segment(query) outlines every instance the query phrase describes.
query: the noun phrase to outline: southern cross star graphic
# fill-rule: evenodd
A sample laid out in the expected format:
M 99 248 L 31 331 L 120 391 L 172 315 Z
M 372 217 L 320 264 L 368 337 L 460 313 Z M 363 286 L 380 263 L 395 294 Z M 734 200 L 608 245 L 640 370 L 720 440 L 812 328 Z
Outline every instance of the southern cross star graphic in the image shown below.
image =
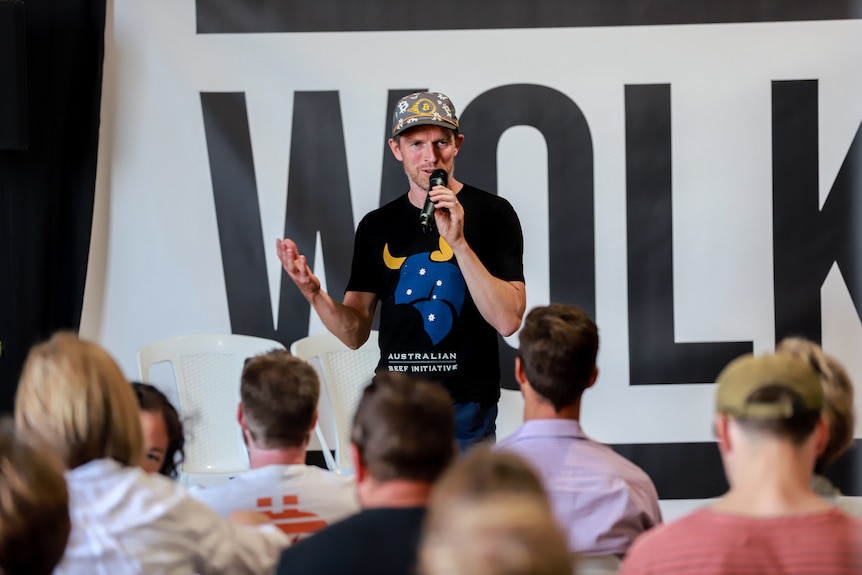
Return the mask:
M 411 305 L 422 314 L 424 328 L 434 344 L 439 343 L 450 332 L 456 316 L 461 312 L 465 298 L 466 287 L 460 271 L 453 263 L 432 261 L 428 252 L 408 257 L 401 266 L 399 283 L 394 303 Z

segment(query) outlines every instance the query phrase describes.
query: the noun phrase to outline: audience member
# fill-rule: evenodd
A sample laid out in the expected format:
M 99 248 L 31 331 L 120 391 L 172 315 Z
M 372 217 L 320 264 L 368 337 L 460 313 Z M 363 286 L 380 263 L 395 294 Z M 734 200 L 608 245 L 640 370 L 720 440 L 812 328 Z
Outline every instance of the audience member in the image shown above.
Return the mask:
M 551 505 L 541 479 L 531 465 L 521 456 L 513 452 L 492 450 L 490 444 L 483 444 L 468 451 L 458 459 L 441 477 L 436 483 L 432 491 L 430 507 L 434 516 L 433 509 L 455 507 L 461 500 L 477 499 L 499 493 L 533 496 L 543 503 L 550 512 Z
M 710 575 L 742 573 L 796 575 L 824 574 L 845 575 L 862 573 L 862 521 L 849 516 L 814 493 L 810 486 L 815 463 L 828 441 L 828 422 L 822 415 L 824 396 L 819 376 L 809 364 L 796 357 L 780 354 L 755 357 L 748 354 L 730 363 L 717 378 L 715 430 L 730 490 L 712 505 L 643 535 L 637 540 L 622 563 L 621 575 L 657 574 L 668 575 Z
M 497 492 L 488 496 L 463 500 L 457 505 L 440 510 L 438 519 L 429 525 L 420 548 L 420 575 L 572 575 L 574 562 L 562 532 L 548 509 L 533 494 Z
M 574 566 L 563 535 L 553 516 L 550 504 L 540 479 L 526 461 L 515 453 L 491 450 L 487 445 L 470 450 L 445 472 L 433 489 L 420 552 L 420 574 L 425 575 L 570 575 Z
M 815 463 L 815 471 L 812 481 L 812 487 L 816 493 L 834 503 L 846 511 L 855 515 L 862 515 L 862 505 L 856 500 L 843 497 L 840 492 L 824 474 L 826 468 L 849 448 L 854 443 L 855 416 L 854 409 L 854 392 L 851 380 L 843 366 L 838 360 L 824 353 L 818 344 L 802 338 L 784 338 L 776 349 L 776 353 L 784 353 L 796 356 L 809 363 L 818 374 L 824 391 L 824 412 L 829 424 L 829 441 Z
M 176 479 L 184 455 L 184 436 L 183 425 L 175 408 L 160 390 L 149 384 L 134 382 L 132 384 L 138 401 L 143 432 L 144 448 L 144 459 L 141 466 L 146 472 L 159 474 Z
M 173 574 L 271 573 L 282 548 L 290 543 L 284 534 L 269 524 L 259 529 L 234 527 L 175 483 L 159 475 L 146 473 L 137 466 L 144 455 L 138 404 L 131 386 L 109 354 L 98 345 L 81 340 L 71 333 L 57 333 L 46 342 L 33 346 L 25 362 L 16 398 L 15 413 L 17 427 L 55 448 L 65 466 L 72 529 L 64 556 L 55 574 L 110 574 L 169 573 Z
M 414 575 L 422 524 L 431 487 L 455 455 L 454 415 L 450 397 L 441 386 L 421 380 L 414 380 L 398 372 L 380 372 L 364 391 L 355 414 L 351 434 L 351 454 L 356 476 L 358 495 L 363 511 L 324 529 L 284 552 L 277 572 L 284 575 L 313 575 L 325 573 L 343 573 L 383 575 Z
M 190 492 L 226 518 L 235 510 L 252 510 L 264 512 L 285 533 L 292 536 L 305 536 L 360 510 L 353 480 L 305 463 L 308 442 L 316 421 L 320 385 L 316 372 L 311 366 L 284 350 L 277 350 L 250 358 L 243 369 L 240 386 L 241 400 L 238 410 L 238 419 L 248 451 L 251 470 L 237 476 L 230 481 L 205 488 L 192 488 Z
M 515 376 L 525 397 L 524 424 L 509 437 L 499 443 L 498 448 L 519 453 L 538 470 L 550 497 L 558 522 L 568 530 L 569 550 L 581 556 L 622 556 L 637 536 L 662 521 L 656 489 L 645 472 L 610 448 L 589 438 L 579 423 L 582 393 L 596 382 L 598 371 L 596 360 L 599 342 L 597 326 L 582 309 L 570 305 L 552 304 L 534 309 L 527 315 L 521 334 L 519 350 L 515 365 Z
M 49 451 L 33 445 L 15 433 L 12 421 L 4 420 L 0 424 L 0 572 L 4 575 L 50 575 L 62 556 L 71 530 L 68 505 L 68 494 L 60 463 Z

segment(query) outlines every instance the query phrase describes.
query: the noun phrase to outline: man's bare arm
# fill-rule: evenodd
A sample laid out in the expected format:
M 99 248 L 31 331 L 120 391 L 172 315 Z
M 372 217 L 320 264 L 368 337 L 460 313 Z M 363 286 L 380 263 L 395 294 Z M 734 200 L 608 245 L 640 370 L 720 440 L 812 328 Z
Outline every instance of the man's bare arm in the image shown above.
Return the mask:
M 492 275 L 485 267 L 470 247 L 464 242 L 455 253 L 460 268 L 472 298 L 483 318 L 503 336 L 509 336 L 516 332 L 520 326 L 526 307 L 526 290 L 524 282 L 503 280 Z
M 435 186 L 429 194 L 436 205 L 435 218 L 439 232 L 453 250 L 470 293 L 483 318 L 503 336 L 513 335 L 520 326 L 526 307 L 526 290 L 524 282 L 503 280 L 491 274 L 466 241 L 463 233 L 464 217 L 464 210 L 453 191 L 443 186 Z
M 343 304 L 336 301 L 321 288 L 320 282 L 307 265 L 306 257 L 299 254 L 295 243 L 289 239 L 277 240 L 277 252 L 284 269 L 303 295 L 311 304 L 328 330 L 351 349 L 358 349 L 368 338 L 377 304 L 377 295 L 365 292 L 346 292 Z

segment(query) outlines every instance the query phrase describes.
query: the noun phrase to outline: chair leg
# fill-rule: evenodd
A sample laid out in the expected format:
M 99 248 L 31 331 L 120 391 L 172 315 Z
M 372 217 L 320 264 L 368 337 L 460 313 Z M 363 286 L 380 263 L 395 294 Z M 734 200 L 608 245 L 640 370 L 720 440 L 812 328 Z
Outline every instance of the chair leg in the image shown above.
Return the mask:
M 323 431 L 318 421 L 315 426 L 315 433 L 321 446 L 324 459 L 329 470 L 339 474 L 340 469 L 333 456 L 324 435 Z

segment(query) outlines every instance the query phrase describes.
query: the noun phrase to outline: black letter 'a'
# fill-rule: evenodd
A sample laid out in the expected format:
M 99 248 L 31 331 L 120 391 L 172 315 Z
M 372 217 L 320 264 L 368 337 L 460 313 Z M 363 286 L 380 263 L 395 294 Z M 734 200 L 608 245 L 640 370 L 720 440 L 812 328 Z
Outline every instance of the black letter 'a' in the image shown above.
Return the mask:
M 823 207 L 819 210 L 818 123 L 818 84 L 816 80 L 803 81 L 775 81 L 772 86 L 773 158 L 773 216 L 775 304 L 775 328 L 776 342 L 787 336 L 802 336 L 817 342 L 821 342 L 821 288 L 833 262 L 837 262 L 858 314 L 862 303 L 862 140 L 859 128 Z
M 630 384 L 697 383 L 713 382 L 720 371 L 731 359 L 753 350 L 750 342 L 676 343 L 674 331 L 673 244 L 672 238 L 671 123 L 670 85 L 644 85 L 625 87 L 627 207 Z

